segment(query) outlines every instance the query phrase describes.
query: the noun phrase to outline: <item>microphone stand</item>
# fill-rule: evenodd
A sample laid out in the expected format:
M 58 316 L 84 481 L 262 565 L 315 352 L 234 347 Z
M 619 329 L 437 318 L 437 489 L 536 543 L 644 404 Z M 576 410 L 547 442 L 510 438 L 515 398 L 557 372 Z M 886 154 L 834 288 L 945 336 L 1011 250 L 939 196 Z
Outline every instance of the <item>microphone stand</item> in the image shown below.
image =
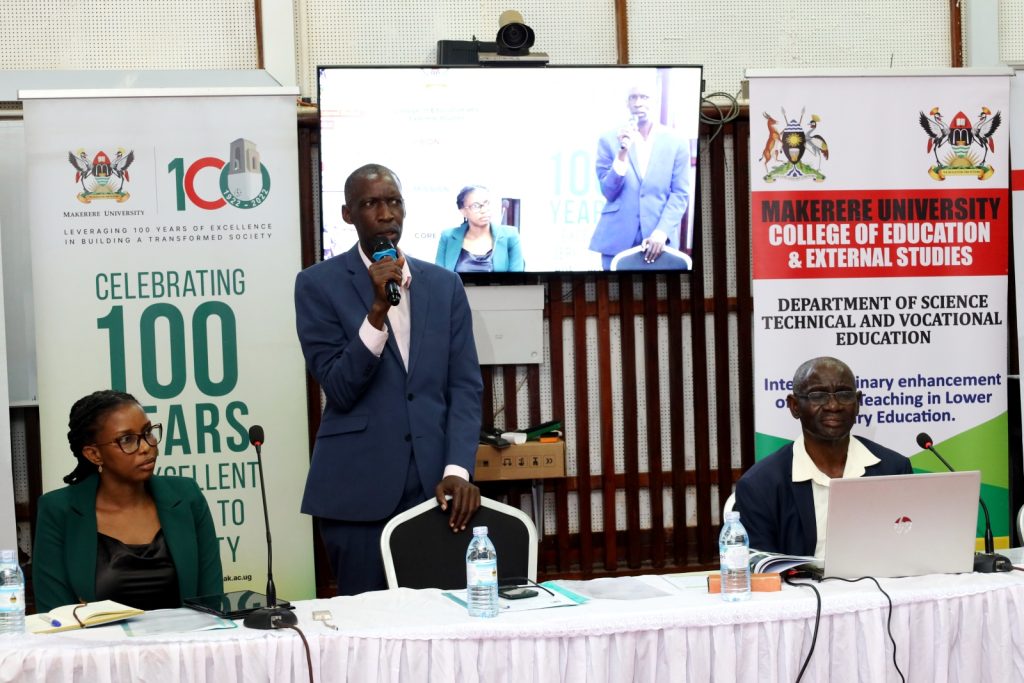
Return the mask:
M 276 589 L 272 574 L 272 547 L 261 455 L 261 442 L 253 441 L 256 450 L 257 456 L 268 550 L 267 606 L 256 610 L 245 616 L 243 622 L 244 626 L 255 629 L 266 630 L 281 628 L 297 624 L 297 618 L 292 610 L 277 606 Z
M 979 573 L 990 573 L 1012 571 L 1013 567 L 1011 560 L 1005 556 L 995 553 L 993 535 L 989 511 L 984 500 L 979 497 L 979 503 L 984 514 L 985 522 L 984 545 L 984 553 L 975 552 L 973 571 Z M 950 472 L 956 471 L 944 457 L 939 454 L 932 444 L 929 442 L 923 446 L 935 455 Z

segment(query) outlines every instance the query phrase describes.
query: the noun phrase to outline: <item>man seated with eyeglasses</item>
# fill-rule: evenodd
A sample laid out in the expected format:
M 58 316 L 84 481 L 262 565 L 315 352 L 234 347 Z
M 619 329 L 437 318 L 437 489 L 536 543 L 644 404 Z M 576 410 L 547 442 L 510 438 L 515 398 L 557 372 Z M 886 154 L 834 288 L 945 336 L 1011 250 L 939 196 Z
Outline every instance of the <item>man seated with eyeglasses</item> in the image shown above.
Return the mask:
M 33 583 L 37 611 L 44 612 L 63 605 L 109 599 L 143 610 L 180 607 L 184 598 L 223 592 L 223 576 L 217 537 L 207 502 L 193 478 L 154 475 L 163 425 L 152 423 L 137 400 L 129 394 L 104 389 L 79 399 L 70 410 L 68 440 L 78 465 L 63 481 L 69 485 L 40 497 L 33 554 Z
M 802 434 L 796 441 L 780 449 L 758 462 L 745 473 L 736 485 L 735 506 L 749 535 L 750 546 L 758 550 L 796 555 L 823 557 L 830 479 L 913 473 L 909 459 L 872 441 L 850 434 L 858 413 L 861 394 L 857 389 L 853 372 L 844 362 L 830 357 L 820 357 L 805 362 L 795 371 L 792 393 L 786 397 L 791 416 L 801 421 Z

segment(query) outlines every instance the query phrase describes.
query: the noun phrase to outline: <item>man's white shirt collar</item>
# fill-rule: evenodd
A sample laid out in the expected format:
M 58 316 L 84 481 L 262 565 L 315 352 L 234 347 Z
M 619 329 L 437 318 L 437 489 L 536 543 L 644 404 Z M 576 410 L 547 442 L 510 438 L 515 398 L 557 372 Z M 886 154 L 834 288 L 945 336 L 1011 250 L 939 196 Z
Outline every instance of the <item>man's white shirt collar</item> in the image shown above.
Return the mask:
M 823 486 L 829 486 L 830 478 L 815 465 L 806 451 L 803 435 L 793 443 L 792 481 L 796 483 L 810 480 Z M 847 456 L 843 478 L 857 478 L 863 476 L 867 467 L 879 463 L 880 459 L 870 452 L 860 440 L 851 435 L 847 451 Z

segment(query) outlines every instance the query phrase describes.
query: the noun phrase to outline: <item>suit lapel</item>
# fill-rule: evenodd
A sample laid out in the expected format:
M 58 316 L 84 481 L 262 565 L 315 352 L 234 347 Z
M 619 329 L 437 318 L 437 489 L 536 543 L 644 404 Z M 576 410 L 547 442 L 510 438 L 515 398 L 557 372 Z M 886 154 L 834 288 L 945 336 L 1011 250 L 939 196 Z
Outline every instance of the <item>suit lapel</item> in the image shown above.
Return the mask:
M 370 310 L 374 297 L 372 285 L 365 266 L 359 253 L 359 244 L 358 242 L 344 255 L 346 266 L 349 272 L 349 280 L 355 293 L 363 304 L 366 311 Z
M 639 183 L 643 183 L 643 177 L 640 173 L 637 156 L 638 153 L 635 144 L 629 148 L 628 157 L 631 170 L 635 175 Z
M 66 549 L 68 566 L 75 568 L 70 574 L 70 580 L 77 597 L 87 601 L 95 601 L 95 594 L 97 550 L 96 494 L 99 481 L 99 475 L 93 475 L 69 489 L 71 496 L 69 513 L 67 522 L 68 538 Z
M 492 264 L 495 272 L 501 272 L 508 269 L 507 258 L 507 247 L 505 243 L 508 238 L 503 234 L 497 236 L 492 223 L 491 229 L 493 242 L 492 251 Z
M 198 559 L 194 549 L 195 545 L 190 512 L 180 497 L 167 484 L 167 480 L 155 477 L 150 482 L 150 488 L 156 505 L 161 527 L 177 572 L 179 586 L 189 590 L 198 585 L 197 567 Z
M 801 522 L 802 540 L 807 555 L 813 555 L 816 546 L 817 536 L 817 530 L 813 496 L 812 485 L 810 481 L 791 482 L 795 504 Z
M 428 318 L 431 301 L 431 292 L 432 288 L 429 273 L 414 260 L 410 259 L 408 261 L 412 276 L 412 284 L 409 290 L 411 312 L 408 374 L 412 375 L 422 343 Z

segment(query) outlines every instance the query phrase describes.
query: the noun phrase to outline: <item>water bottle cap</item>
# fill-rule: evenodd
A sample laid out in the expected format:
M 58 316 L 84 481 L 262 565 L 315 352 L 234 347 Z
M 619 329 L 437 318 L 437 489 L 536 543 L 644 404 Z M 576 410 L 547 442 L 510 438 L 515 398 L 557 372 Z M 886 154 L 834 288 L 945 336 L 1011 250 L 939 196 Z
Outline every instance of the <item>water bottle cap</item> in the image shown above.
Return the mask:
M 488 526 L 478 526 L 473 528 L 473 536 L 486 536 L 488 533 Z
M 740 518 L 740 511 L 730 511 L 725 514 L 725 522 L 738 521 Z
M 0 550 L 0 562 L 5 563 L 15 563 L 17 559 L 16 551 L 9 549 Z

